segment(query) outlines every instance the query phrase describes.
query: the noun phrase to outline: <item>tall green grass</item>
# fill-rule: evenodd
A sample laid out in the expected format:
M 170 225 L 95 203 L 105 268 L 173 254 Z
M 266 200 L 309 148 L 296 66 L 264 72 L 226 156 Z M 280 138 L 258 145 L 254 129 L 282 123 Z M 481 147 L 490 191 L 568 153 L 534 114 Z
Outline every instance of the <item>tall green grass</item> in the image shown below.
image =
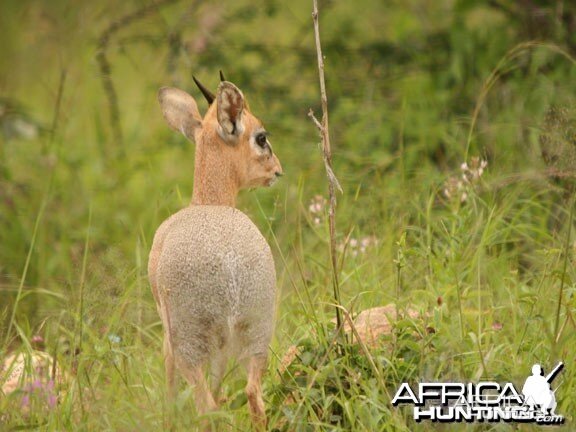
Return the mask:
M 0 397 L 0 430 L 189 430 L 199 424 L 189 388 L 181 381 L 176 406 L 166 406 L 160 323 L 148 285 L 145 265 L 154 231 L 165 218 L 190 202 L 193 173 L 193 147 L 164 126 L 155 98 L 156 88 L 173 83 L 192 91 L 190 72 L 214 88 L 220 68 L 244 90 L 254 112 L 265 122 L 287 175 L 273 189 L 242 192 L 239 205 L 261 229 L 274 251 L 278 276 L 278 318 L 264 390 L 271 430 L 403 431 L 452 430 L 455 426 L 413 422 L 409 410 L 391 407 L 390 400 L 401 382 L 511 380 L 520 387 L 536 361 L 549 368 L 562 359 L 567 366 L 556 382 L 559 413 L 564 414 L 570 431 L 576 409 L 575 362 L 573 197 L 566 199 L 565 184 L 552 181 L 540 156 L 539 138 L 545 113 L 550 105 L 574 106 L 574 56 L 560 29 L 544 43 L 526 42 L 520 25 L 497 9 L 465 2 L 434 2 L 328 4 L 322 14 L 335 170 L 344 190 L 338 201 L 339 275 L 344 316 L 378 305 L 395 304 L 401 318 L 375 348 L 349 343 L 340 355 L 336 349 L 326 208 L 311 213 L 310 202 L 327 191 L 315 128 L 305 116 L 310 106 L 318 110 L 310 5 L 304 0 L 287 5 L 269 1 L 261 8 L 243 1 L 225 8 L 206 1 L 188 12 L 184 3 L 167 6 L 117 33 L 108 48 L 123 133 L 122 143 L 115 140 L 95 56 L 97 39 L 112 20 L 143 6 L 136 3 L 116 4 L 6 3 L 0 21 L 8 36 L 0 43 L 0 104 L 17 108 L 1 115 L 0 156 L 0 354 L 33 350 L 33 335 L 42 335 L 47 350 L 69 376 L 57 406 L 50 409 L 39 397 L 28 411 L 21 409 L 23 392 Z M 250 430 L 241 370 L 233 364 L 222 389 L 226 397 L 220 412 L 211 415 L 232 430 Z M 478 155 L 489 163 L 480 179 L 448 199 L 443 192 L 450 178 L 461 179 L 460 165 Z M 169 70 L 169 35 L 180 35 L 183 44 L 173 70 Z M 16 118 L 31 124 L 39 134 L 30 139 L 11 131 Z M 461 425 L 465 430 L 513 430 L 505 423 Z M 288 367 L 281 362 L 292 346 L 300 353 Z M 356 245 L 364 238 L 372 239 L 364 252 Z M 519 425 L 519 430 L 539 430 L 532 425 Z M 409 310 L 418 311 L 420 318 L 410 318 Z

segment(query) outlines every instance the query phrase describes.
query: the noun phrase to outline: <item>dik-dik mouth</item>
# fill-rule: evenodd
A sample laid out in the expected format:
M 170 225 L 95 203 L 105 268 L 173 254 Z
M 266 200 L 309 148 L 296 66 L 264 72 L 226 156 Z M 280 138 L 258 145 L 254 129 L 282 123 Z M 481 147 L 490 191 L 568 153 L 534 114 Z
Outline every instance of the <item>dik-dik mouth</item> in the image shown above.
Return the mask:
M 283 176 L 283 173 L 276 172 L 274 176 L 267 181 L 267 186 L 270 187 L 277 182 L 278 179 L 282 176 Z

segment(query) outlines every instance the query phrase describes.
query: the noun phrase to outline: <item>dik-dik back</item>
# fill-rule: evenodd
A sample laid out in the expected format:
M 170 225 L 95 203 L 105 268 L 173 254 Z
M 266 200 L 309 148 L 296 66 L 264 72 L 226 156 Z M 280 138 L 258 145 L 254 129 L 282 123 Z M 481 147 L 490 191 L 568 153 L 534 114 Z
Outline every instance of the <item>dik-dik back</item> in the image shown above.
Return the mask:
M 164 329 L 164 353 L 169 396 L 174 396 L 174 371 L 175 365 L 195 390 L 196 407 L 200 413 L 215 409 L 218 403 L 220 384 L 229 358 L 237 358 L 246 368 L 248 377 L 246 391 L 253 422 L 260 430 L 266 426 L 266 418 L 261 387 L 262 374 L 266 366 L 268 348 L 274 325 L 275 295 L 275 268 L 270 248 L 260 232 L 245 214 L 235 208 L 236 195 L 241 188 L 271 185 L 282 173 L 280 162 L 273 152 L 262 122 L 251 113 L 240 89 L 223 79 L 215 96 L 195 80 L 208 101 L 209 107 L 204 119 L 200 115 L 195 100 L 184 91 L 173 88 L 160 89 L 159 98 L 164 116 L 170 126 L 196 142 L 193 197 L 191 205 L 175 214 L 161 224 L 155 235 L 148 265 L 150 282 Z M 211 390 L 205 376 L 205 369 L 210 366 Z

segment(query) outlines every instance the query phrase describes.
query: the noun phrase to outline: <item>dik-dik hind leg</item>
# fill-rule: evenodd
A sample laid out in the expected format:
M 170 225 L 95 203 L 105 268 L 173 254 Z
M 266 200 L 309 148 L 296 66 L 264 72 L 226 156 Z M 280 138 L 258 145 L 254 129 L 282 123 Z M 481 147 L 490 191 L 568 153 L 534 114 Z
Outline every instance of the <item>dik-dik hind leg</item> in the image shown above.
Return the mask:
M 262 376 L 266 368 L 267 361 L 266 356 L 259 355 L 250 357 L 247 364 L 247 385 L 245 390 L 247 395 L 250 413 L 255 430 L 260 431 L 266 431 L 267 421 L 264 403 L 262 396 L 262 385 L 261 387 Z
M 217 405 L 212 395 L 207 382 L 205 378 L 202 366 L 188 367 L 179 364 L 179 368 L 188 383 L 194 388 L 195 398 L 195 402 L 198 413 L 201 415 L 217 409 Z
M 163 350 L 164 356 L 165 374 L 166 378 L 167 392 L 167 399 L 169 403 L 174 402 L 176 394 L 175 383 L 175 362 L 173 350 L 170 343 L 169 336 L 166 334 L 164 338 Z
M 211 392 L 215 401 L 217 405 L 220 405 L 220 392 L 222 380 L 226 371 L 228 357 L 221 352 L 215 356 L 211 362 L 211 371 L 210 376 L 211 380 L 210 384 Z

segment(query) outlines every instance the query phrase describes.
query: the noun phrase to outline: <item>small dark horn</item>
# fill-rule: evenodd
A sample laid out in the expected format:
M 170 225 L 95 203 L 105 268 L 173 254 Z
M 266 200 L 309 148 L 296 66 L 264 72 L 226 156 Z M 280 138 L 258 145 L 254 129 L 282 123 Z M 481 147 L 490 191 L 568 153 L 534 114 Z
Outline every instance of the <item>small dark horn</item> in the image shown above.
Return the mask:
M 222 71 L 222 70 L 219 71 L 221 83 L 223 81 L 227 81 L 226 80 Z
M 206 99 L 209 104 L 212 104 L 215 98 L 215 95 L 207 89 L 193 76 L 193 79 L 196 84 Z

